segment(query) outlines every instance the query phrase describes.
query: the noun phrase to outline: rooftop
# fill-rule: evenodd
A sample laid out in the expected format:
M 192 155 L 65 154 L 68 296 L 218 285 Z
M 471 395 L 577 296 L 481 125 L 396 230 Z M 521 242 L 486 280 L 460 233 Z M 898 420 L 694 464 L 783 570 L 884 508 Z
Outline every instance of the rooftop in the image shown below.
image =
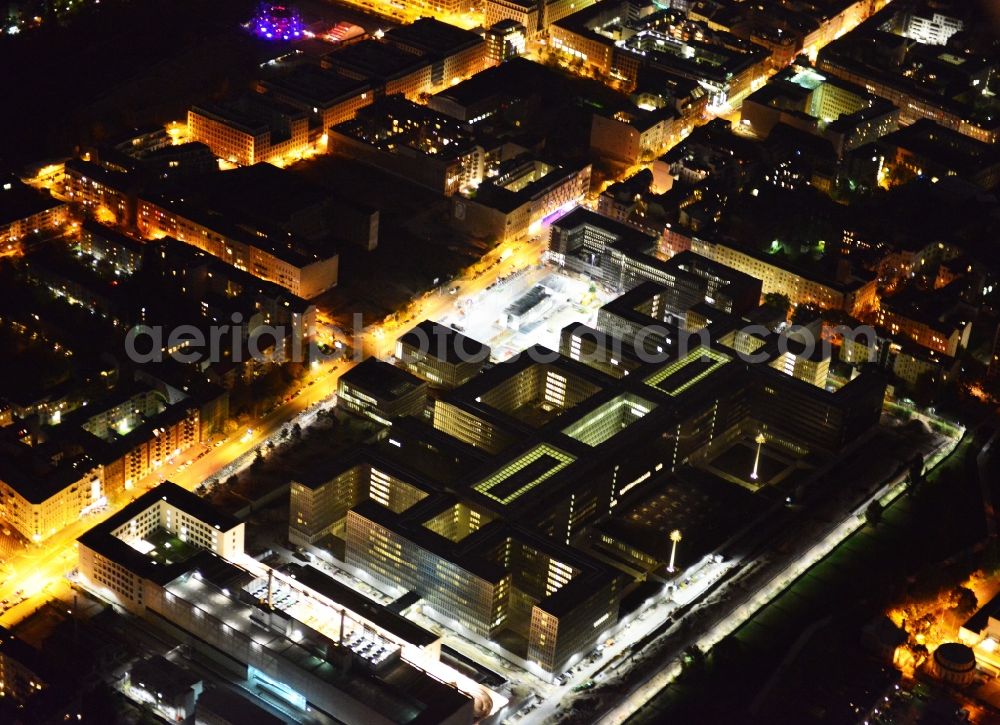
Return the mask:
M 340 605 L 386 631 L 411 644 L 421 647 L 426 647 L 438 641 L 440 637 L 375 601 L 336 580 L 314 567 L 292 563 L 282 568 L 283 572 L 304 586 L 320 594 L 335 604 Z
M 223 565 L 223 561 L 210 552 L 200 550 L 191 556 L 161 564 L 152 557 L 115 535 L 116 531 L 147 510 L 164 502 L 175 507 L 207 525 L 225 532 L 241 524 L 238 520 L 218 509 L 205 500 L 170 481 L 165 482 L 145 493 L 79 537 L 78 541 L 92 550 L 153 581 L 164 584 L 197 567 L 203 562 L 214 565 Z
M 352 97 L 370 87 L 368 80 L 349 78 L 331 71 L 323 69 L 315 65 L 303 64 L 296 66 L 288 72 L 266 78 L 260 81 L 260 85 L 269 91 L 275 91 L 304 104 L 319 107 L 334 105 L 347 97 Z
M 340 379 L 343 383 L 360 389 L 383 400 L 393 400 L 406 395 L 412 391 L 426 385 L 424 381 L 398 367 L 374 358 L 368 358 L 342 375 Z
M 433 56 L 446 56 L 466 47 L 471 47 L 484 42 L 481 36 L 474 32 L 457 27 L 430 17 L 421 17 L 412 23 L 394 28 L 385 33 L 384 41 L 397 46 L 401 46 Z
M 399 342 L 419 350 L 440 361 L 455 364 L 466 362 L 475 362 L 488 361 L 490 354 L 489 347 L 449 327 L 430 320 L 424 320 L 399 338 Z
M 191 110 L 202 115 L 209 116 L 252 135 L 258 135 L 266 132 L 279 130 L 281 121 L 289 119 L 305 118 L 306 114 L 301 110 L 272 98 L 257 94 L 246 94 L 235 99 L 217 102 L 203 103 L 194 105 Z
M 709 347 L 700 347 L 683 357 L 666 365 L 645 379 L 647 385 L 657 388 L 671 396 L 675 397 L 710 376 L 733 359 L 727 355 Z
M 155 655 L 136 662 L 132 667 L 130 674 L 132 682 L 141 686 L 146 689 L 160 694 L 164 697 L 171 698 L 183 695 L 202 679 L 198 676 L 160 655 Z
M 48 192 L 41 192 L 25 184 L 13 175 L 4 176 L 0 174 L 0 227 L 62 205 L 64 203 L 52 197 Z
M 324 56 L 323 62 L 343 75 L 383 82 L 402 76 L 428 64 L 427 60 L 378 40 L 369 39 L 345 47 Z

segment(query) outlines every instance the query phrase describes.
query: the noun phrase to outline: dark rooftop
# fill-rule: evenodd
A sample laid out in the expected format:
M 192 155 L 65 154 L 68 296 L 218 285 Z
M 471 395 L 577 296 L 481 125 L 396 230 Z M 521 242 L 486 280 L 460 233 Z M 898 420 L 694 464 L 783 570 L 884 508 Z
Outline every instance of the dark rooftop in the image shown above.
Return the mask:
M 429 17 L 421 17 L 411 24 L 399 26 L 385 33 L 384 41 L 396 46 L 421 52 L 434 56 L 442 56 L 451 54 L 461 49 L 483 43 L 482 37 L 476 33 Z
M 399 338 L 399 342 L 420 350 L 440 361 L 455 364 L 466 362 L 487 362 L 491 353 L 489 347 L 449 327 L 430 320 L 424 320 Z
M 59 206 L 63 203 L 52 197 L 46 192 L 40 192 L 22 182 L 13 175 L 0 176 L 0 227 Z
M 353 96 L 371 86 L 366 80 L 349 78 L 321 68 L 315 65 L 299 65 L 285 73 L 266 78 L 260 81 L 261 86 L 268 90 L 276 91 L 287 97 L 306 104 L 319 107 L 334 104 L 346 97 Z
M 424 381 L 393 365 L 374 358 L 368 358 L 341 376 L 343 382 L 384 399 L 395 399 L 407 394 L 414 389 L 425 385 Z
M 165 697 L 171 698 L 183 695 L 202 679 L 198 676 L 160 655 L 156 655 L 136 662 L 132 667 L 130 675 L 132 681 L 138 683 L 146 689 L 161 694 Z
M 403 75 L 429 63 L 427 60 L 377 40 L 369 39 L 346 47 L 324 56 L 324 63 L 344 75 L 373 79 L 383 82 Z

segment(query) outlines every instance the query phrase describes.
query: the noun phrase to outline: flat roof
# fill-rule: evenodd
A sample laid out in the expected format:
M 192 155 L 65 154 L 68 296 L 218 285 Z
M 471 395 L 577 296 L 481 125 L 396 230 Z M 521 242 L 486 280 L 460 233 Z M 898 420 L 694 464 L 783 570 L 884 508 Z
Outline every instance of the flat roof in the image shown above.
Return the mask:
M 488 361 L 491 352 L 490 347 L 445 325 L 428 319 L 419 323 L 413 328 L 398 338 L 398 342 L 416 349 L 442 362 L 453 363 Z
M 82 225 L 82 229 L 95 237 L 105 241 L 109 243 L 113 246 L 123 248 L 135 253 L 141 254 L 145 246 L 144 242 L 124 234 L 116 229 L 102 224 L 92 219 L 87 218 Z
M 282 567 L 281 571 L 306 587 L 315 591 L 328 599 L 361 616 L 373 624 L 397 636 L 408 643 L 421 647 L 426 647 L 440 640 L 439 636 L 362 594 L 313 567 L 294 563 Z
M 202 679 L 185 668 L 172 662 L 161 655 L 156 655 L 138 661 L 132 665 L 130 676 L 133 681 L 137 681 L 146 689 L 172 697 L 184 694 Z
M 40 452 L 28 446 L 20 446 L 12 456 L 9 451 L 3 450 L 0 456 L 0 479 L 13 488 L 19 495 L 32 504 L 41 504 L 65 488 L 80 481 L 85 475 L 92 474 L 96 475 L 97 462 L 85 455 L 61 461 L 57 464 L 46 467 L 46 462 Z
M 384 81 L 400 76 L 429 64 L 428 60 L 385 43 L 372 39 L 368 39 L 347 46 L 324 56 L 324 62 L 337 69 L 348 70 L 366 77 Z
M 431 55 L 439 56 L 450 55 L 466 47 L 484 43 L 483 38 L 476 33 L 429 17 L 421 17 L 412 23 L 394 28 L 385 33 L 385 41 L 392 43 L 399 43 L 415 48 Z
M 204 691 L 198 699 L 196 708 L 197 712 L 203 715 L 207 712 L 223 716 L 231 723 L 253 723 L 253 725 L 287 725 L 290 721 L 277 717 L 258 705 L 248 698 L 240 695 L 226 687 L 210 687 Z
M 632 226 L 593 211 L 583 206 L 576 206 L 573 210 L 553 222 L 549 228 L 553 229 L 574 230 L 584 226 L 597 228 L 616 237 L 613 244 L 616 248 L 645 253 L 649 253 L 654 250 L 657 242 L 656 237 Z
M 309 242 L 290 233 L 279 230 L 270 230 L 263 235 L 252 233 L 235 221 L 230 213 L 222 213 L 206 205 L 192 203 L 181 196 L 168 193 L 142 194 L 140 201 L 150 203 L 224 236 L 268 253 L 297 268 L 303 268 L 318 261 L 337 257 L 336 251 L 321 250 L 320 246 Z
M 63 205 L 64 203 L 54 198 L 47 192 L 41 192 L 25 184 L 13 175 L 0 176 L 0 227 Z
M 962 626 L 963 628 L 976 633 L 982 632 L 987 626 L 990 618 L 1000 618 L 1000 592 L 975 612 L 970 618 L 966 620 Z
M 188 559 L 169 565 L 159 565 L 124 541 L 115 536 L 112 532 L 161 501 L 165 501 L 202 522 L 223 532 L 228 531 L 241 523 L 237 519 L 215 507 L 207 501 L 170 481 L 165 482 L 143 494 L 104 521 L 91 528 L 77 539 L 81 544 L 147 578 L 162 583 L 169 581 L 189 570 L 197 568 L 202 559 L 219 559 L 212 552 L 203 551 Z
M 305 112 L 288 104 L 262 94 L 250 93 L 233 100 L 203 103 L 192 105 L 190 110 L 200 115 L 211 117 L 230 126 L 237 128 L 249 134 L 255 135 L 275 129 L 275 117 L 279 115 L 293 119 L 306 117 Z
M 336 104 L 347 98 L 354 97 L 372 86 L 367 80 L 350 78 L 311 64 L 297 66 L 285 73 L 262 79 L 260 83 L 266 89 L 279 92 L 299 102 L 313 106 L 322 107 Z
M 478 204 L 496 209 L 504 213 L 510 213 L 528 202 L 549 192 L 552 188 L 564 183 L 590 165 L 584 163 L 565 166 L 553 164 L 545 164 L 548 170 L 536 179 L 526 184 L 517 191 L 513 191 L 496 182 L 496 177 L 487 180 L 481 184 L 472 200 Z M 535 159 L 530 159 L 522 163 L 545 163 Z
M 398 367 L 374 358 L 368 358 L 343 374 L 340 379 L 344 383 L 358 388 L 386 400 L 392 400 L 401 397 L 427 384 L 423 380 Z

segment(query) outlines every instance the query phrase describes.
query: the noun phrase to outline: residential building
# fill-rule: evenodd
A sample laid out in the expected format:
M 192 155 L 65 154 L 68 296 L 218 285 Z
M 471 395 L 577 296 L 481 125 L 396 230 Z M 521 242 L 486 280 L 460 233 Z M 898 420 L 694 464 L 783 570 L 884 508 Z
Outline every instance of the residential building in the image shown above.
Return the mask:
M 612 161 L 630 166 L 659 156 L 680 137 L 680 115 L 672 108 L 645 110 L 637 107 L 633 110 L 621 110 L 613 112 L 595 112 L 592 119 L 590 142 L 591 148 L 597 154 Z
M 54 232 L 64 225 L 68 219 L 68 208 L 66 204 L 52 197 L 46 192 L 40 192 L 26 185 L 13 175 L 0 176 L 0 255 L 5 255 L 18 249 L 23 242 L 36 235 Z
M 994 68 L 993 62 L 971 49 L 957 53 L 944 46 L 914 42 L 906 33 L 911 32 L 931 40 L 939 40 L 953 28 L 941 24 L 940 29 L 921 28 L 921 22 L 907 20 L 906 11 L 917 3 L 890 3 L 853 31 L 827 44 L 818 53 L 817 70 L 825 75 L 833 75 L 859 86 L 890 101 L 900 109 L 899 122 L 903 127 L 923 118 L 978 140 L 993 144 L 1000 136 L 1000 120 L 992 104 L 972 104 L 969 100 L 979 97 Z M 988 22 L 984 16 L 974 21 L 979 23 Z
M 777 124 L 782 123 L 830 140 L 839 156 L 855 148 L 862 147 L 896 131 L 898 127 L 898 109 L 889 101 L 866 91 L 862 88 L 833 77 L 827 77 L 808 67 L 793 66 L 770 80 L 767 84 L 747 97 L 741 107 L 741 123 L 749 128 L 759 137 L 766 138 Z
M 233 222 L 228 216 L 187 202 L 180 195 L 152 194 L 139 202 L 138 227 L 145 236 L 151 238 L 170 236 L 208 253 L 228 264 L 257 278 L 274 283 L 305 299 L 312 299 L 336 285 L 339 265 L 339 256 L 327 246 L 314 245 L 289 233 L 259 228 L 253 232 Z
M 878 304 L 876 293 L 876 277 L 858 277 L 848 274 L 842 275 L 840 279 L 797 268 L 779 257 L 717 241 L 709 241 L 696 238 L 692 240 L 691 251 L 761 280 L 762 284 L 762 294 L 779 293 L 787 295 L 794 306 L 805 303 L 814 304 L 826 309 L 842 310 L 853 316 L 863 316 L 864 311 L 874 311 Z
M 405 99 L 400 95 L 391 95 L 381 99 L 358 112 L 356 118 L 333 127 L 329 132 L 329 147 L 332 152 L 348 156 L 446 195 L 453 195 L 462 189 L 479 185 L 484 175 L 485 151 L 465 125 Z
M 883 299 L 877 314 L 877 323 L 895 336 L 910 340 L 923 347 L 953 358 L 968 346 L 972 327 L 972 312 L 962 306 L 951 303 L 944 292 L 948 287 L 934 295 L 928 296 L 910 292 Z

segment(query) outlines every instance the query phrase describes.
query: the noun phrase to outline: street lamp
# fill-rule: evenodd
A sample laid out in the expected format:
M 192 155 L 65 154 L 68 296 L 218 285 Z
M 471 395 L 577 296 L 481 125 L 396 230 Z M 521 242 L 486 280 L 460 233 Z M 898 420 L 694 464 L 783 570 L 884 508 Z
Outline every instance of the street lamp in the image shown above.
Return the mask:
M 761 450 L 762 446 L 766 439 L 762 432 L 755 437 L 755 441 L 757 444 L 757 449 L 753 469 L 750 478 L 755 481 L 758 479 L 758 469 Z
M 672 573 L 675 571 L 675 559 L 677 544 L 683 539 L 680 530 L 676 529 L 671 532 L 669 537 L 672 543 L 671 555 L 669 564 L 668 571 Z

